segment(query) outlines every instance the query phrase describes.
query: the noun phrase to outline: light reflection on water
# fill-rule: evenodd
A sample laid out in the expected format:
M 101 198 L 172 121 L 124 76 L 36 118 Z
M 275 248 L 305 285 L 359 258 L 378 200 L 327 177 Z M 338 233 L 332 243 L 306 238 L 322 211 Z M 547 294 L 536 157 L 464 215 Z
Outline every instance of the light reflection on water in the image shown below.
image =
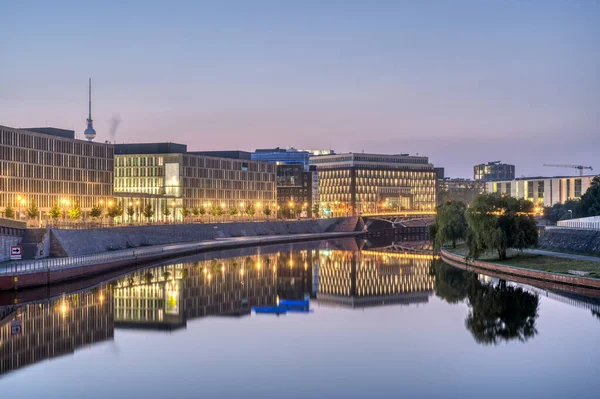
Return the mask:
M 504 397 L 503 391 L 486 391 L 501 375 L 505 382 L 519 385 L 519 397 L 595 397 L 600 384 L 594 374 L 599 364 L 600 303 L 597 298 L 544 290 L 459 270 L 435 259 L 424 243 L 378 243 L 350 240 L 337 240 L 218 252 L 138 271 L 73 294 L 67 286 L 62 296 L 32 300 L 27 304 L 0 307 L 0 390 L 9 397 L 169 397 L 384 397 L 404 395 L 411 397 L 478 397 L 483 389 L 488 397 Z M 277 298 L 310 299 L 312 314 L 254 315 L 251 307 L 276 304 Z

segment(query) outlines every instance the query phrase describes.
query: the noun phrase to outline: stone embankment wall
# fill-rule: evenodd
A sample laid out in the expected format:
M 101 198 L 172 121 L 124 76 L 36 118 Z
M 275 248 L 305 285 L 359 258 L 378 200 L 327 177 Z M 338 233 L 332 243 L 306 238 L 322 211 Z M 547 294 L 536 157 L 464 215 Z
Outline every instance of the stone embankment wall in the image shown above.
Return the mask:
M 540 237 L 538 245 L 540 249 L 545 249 L 579 253 L 590 254 L 596 254 L 600 255 L 600 231 L 588 230 L 583 230 L 560 228 L 551 228 L 545 230 Z
M 151 226 L 138 226 L 83 230 L 51 229 L 50 242 L 50 251 L 52 256 L 79 256 L 137 247 L 209 240 L 216 238 L 296 234 L 332 232 L 349 232 L 362 230 L 362 221 L 357 217 L 290 221 L 188 224 Z

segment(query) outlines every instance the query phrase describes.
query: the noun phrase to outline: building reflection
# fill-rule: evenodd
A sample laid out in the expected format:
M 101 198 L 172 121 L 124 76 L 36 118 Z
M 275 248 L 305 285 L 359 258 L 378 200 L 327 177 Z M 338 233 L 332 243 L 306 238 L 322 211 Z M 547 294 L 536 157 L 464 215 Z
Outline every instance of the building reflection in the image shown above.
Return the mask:
M 25 367 L 34 363 L 75 352 L 78 348 L 100 342 L 112 339 L 114 330 L 112 296 L 109 289 L 95 289 L 83 293 L 79 293 L 40 303 L 0 308 L 0 340 L 0 375 Z
M 277 284 L 279 253 L 263 255 L 260 254 L 177 264 L 158 267 L 137 272 L 115 282 L 114 289 L 115 323 L 117 328 L 149 328 L 170 330 L 184 327 L 188 320 L 208 316 L 241 316 L 249 314 L 252 306 L 260 306 L 274 303 L 277 295 Z
M 344 306 L 353 308 L 394 304 L 404 304 L 427 303 L 429 297 L 433 292 L 435 279 L 429 272 L 433 255 L 429 253 L 407 252 L 398 253 L 387 250 L 380 250 L 373 249 L 354 252 L 331 250 L 321 251 L 318 265 L 318 291 L 316 296 L 319 304 Z

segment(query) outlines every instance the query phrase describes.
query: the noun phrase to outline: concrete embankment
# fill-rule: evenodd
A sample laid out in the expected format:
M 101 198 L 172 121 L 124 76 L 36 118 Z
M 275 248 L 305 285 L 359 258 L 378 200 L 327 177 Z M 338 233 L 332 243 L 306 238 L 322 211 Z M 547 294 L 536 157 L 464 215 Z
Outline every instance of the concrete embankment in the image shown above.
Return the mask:
M 117 269 L 129 267 L 133 265 L 138 266 L 148 265 L 157 261 L 185 256 L 210 251 L 244 247 L 314 240 L 332 239 L 356 236 L 362 232 L 347 231 L 345 232 L 329 232 L 259 237 L 248 237 L 228 238 L 184 244 L 171 244 L 146 248 L 121 250 L 111 253 L 102 261 L 93 261 L 98 255 L 82 256 L 70 259 L 80 261 L 66 265 L 52 266 L 51 259 L 38 261 L 32 264 L 32 268 L 22 268 L 14 272 L 7 268 L 0 277 L 0 290 L 10 290 L 47 285 L 87 277 Z
M 592 230 L 585 230 L 562 228 L 546 228 L 539 239 L 538 247 L 542 249 L 554 250 L 568 252 L 586 254 L 593 254 L 600 255 L 600 231 Z
M 532 280 L 545 281 L 563 285 L 571 285 L 591 288 L 600 289 L 600 279 L 564 275 L 530 269 L 522 268 L 477 260 L 467 259 L 463 256 L 457 255 L 450 252 L 445 249 L 441 249 L 441 258 L 448 263 L 455 266 L 464 266 L 468 270 L 477 271 L 484 273 L 489 271 L 503 274 L 503 275 L 527 278 Z
M 125 249 L 177 243 L 196 242 L 220 238 L 270 236 L 302 234 L 317 234 L 331 232 L 350 232 L 362 230 L 362 221 L 356 216 L 346 218 L 339 218 L 287 221 L 242 222 L 224 223 L 205 223 L 170 225 L 121 227 L 83 230 L 51 229 L 50 240 L 50 254 L 55 257 L 69 257 L 95 254 Z

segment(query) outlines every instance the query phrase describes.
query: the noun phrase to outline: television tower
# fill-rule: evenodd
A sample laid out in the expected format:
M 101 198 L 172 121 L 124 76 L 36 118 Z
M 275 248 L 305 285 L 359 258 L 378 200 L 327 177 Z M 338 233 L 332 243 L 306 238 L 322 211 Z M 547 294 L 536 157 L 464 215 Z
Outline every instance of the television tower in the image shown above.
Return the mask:
M 91 114 L 91 77 L 89 80 L 89 116 L 87 120 L 87 128 L 84 133 L 85 138 L 89 141 L 91 142 L 96 136 L 96 132 L 93 127 L 93 122 Z

